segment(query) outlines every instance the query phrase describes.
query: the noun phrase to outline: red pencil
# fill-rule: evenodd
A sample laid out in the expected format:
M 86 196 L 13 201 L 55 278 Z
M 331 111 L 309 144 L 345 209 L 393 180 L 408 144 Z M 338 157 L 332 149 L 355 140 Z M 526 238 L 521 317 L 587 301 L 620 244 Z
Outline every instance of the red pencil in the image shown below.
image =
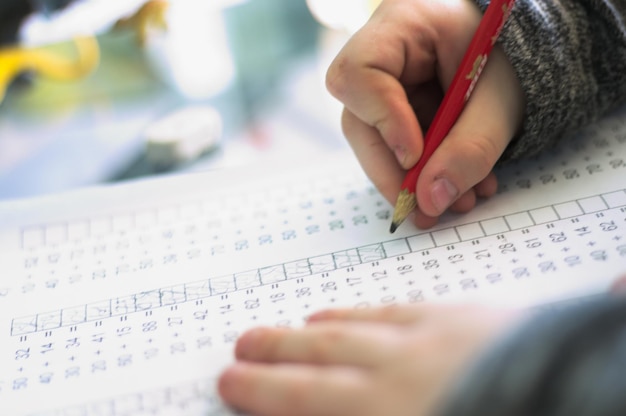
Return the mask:
M 511 11 L 515 0 L 492 0 L 486 10 L 457 71 L 449 87 L 425 137 L 423 153 L 415 166 L 408 171 L 401 186 L 401 190 L 395 206 L 390 232 L 394 233 L 397 228 L 417 205 L 415 197 L 416 182 L 424 166 L 450 130 L 458 118 L 471 94 L 486 63 L 489 55 Z

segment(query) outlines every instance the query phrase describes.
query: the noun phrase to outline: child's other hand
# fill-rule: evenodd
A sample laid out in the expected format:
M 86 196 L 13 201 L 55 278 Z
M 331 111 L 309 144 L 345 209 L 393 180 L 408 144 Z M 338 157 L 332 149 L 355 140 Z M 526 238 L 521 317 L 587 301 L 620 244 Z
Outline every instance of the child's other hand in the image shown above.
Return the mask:
M 496 333 L 518 316 L 519 312 L 498 310 L 469 306 L 429 306 L 423 305 L 354 310 L 329 310 L 314 315 L 303 329 L 259 328 L 248 331 L 238 341 L 236 348 L 237 361 L 223 373 L 219 381 L 219 391 L 225 402 L 237 409 L 259 416 L 369 415 L 414 416 L 431 414 L 461 370 Z
M 470 0 L 384 0 L 367 24 L 350 39 L 332 63 L 327 73 L 327 89 L 345 105 L 342 120 L 343 131 L 366 173 L 389 202 L 395 204 L 406 170 L 416 164 L 422 152 L 424 134 L 438 107 L 445 89 L 449 85 L 482 16 L 476 4 Z M 416 194 L 418 209 L 413 222 L 422 229 L 432 226 L 447 208 L 460 212 L 471 210 L 475 205 L 477 197 L 490 197 L 497 190 L 497 180 L 491 170 L 521 125 L 525 103 L 520 84 L 502 49 L 497 44 L 468 104 L 448 136 L 426 165 L 417 183 Z

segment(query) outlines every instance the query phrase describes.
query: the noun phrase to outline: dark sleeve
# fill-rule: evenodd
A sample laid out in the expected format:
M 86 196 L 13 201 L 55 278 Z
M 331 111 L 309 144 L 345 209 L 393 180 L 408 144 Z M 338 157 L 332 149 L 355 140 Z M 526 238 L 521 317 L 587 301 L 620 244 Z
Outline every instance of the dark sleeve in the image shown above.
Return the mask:
M 501 160 L 530 156 L 554 144 L 561 138 L 594 121 L 626 100 L 626 0 L 517 0 L 499 40 L 516 71 L 526 96 L 527 104 L 526 116 L 520 133 L 507 148 Z M 483 11 L 491 0 L 476 0 Z
M 464 376 L 446 402 L 439 416 L 621 416 L 626 415 L 626 297 L 608 296 L 550 311 L 539 312 L 514 331 L 497 341 Z

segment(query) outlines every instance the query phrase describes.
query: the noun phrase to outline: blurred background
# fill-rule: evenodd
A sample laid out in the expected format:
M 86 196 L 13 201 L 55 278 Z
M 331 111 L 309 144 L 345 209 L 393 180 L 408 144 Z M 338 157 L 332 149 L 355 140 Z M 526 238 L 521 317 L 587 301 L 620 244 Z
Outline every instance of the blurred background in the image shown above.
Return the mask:
M 341 105 L 326 92 L 324 78 L 328 65 L 351 34 L 366 21 L 378 2 L 372 0 L 157 0 L 1 0 L 0 13 L 0 200 L 60 192 L 85 186 L 209 169 L 242 169 L 253 164 L 256 168 L 294 158 L 308 158 L 347 147 L 340 130 Z

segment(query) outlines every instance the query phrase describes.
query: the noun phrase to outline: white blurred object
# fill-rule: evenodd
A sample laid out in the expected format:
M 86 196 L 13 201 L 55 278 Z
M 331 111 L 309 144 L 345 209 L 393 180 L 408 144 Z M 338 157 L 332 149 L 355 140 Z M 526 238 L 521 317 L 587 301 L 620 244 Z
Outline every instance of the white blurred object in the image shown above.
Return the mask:
M 335 30 L 346 31 L 351 34 L 357 31 L 369 18 L 375 6 L 380 1 L 370 0 L 343 0 L 339 1 L 333 0 L 305 0 L 312 14 L 320 23 L 329 28 Z
M 148 0 L 76 0 L 64 8 L 47 15 L 36 13 L 28 17 L 21 26 L 19 36 L 21 45 L 32 47 L 56 43 L 66 41 L 77 36 L 100 34 L 108 30 L 121 18 L 128 17 L 137 11 Z M 215 9 L 222 9 L 226 7 L 248 1 L 249 0 L 170 0 L 170 4 L 188 3 L 201 8 L 208 7 Z
M 144 137 L 146 144 L 146 158 L 151 165 L 160 168 L 166 168 L 195 159 L 202 154 L 216 147 L 220 140 L 222 132 L 222 118 L 215 108 L 208 106 L 190 106 L 176 111 L 153 123 L 145 130 Z
M 26 46 L 41 46 L 66 41 L 77 36 L 89 36 L 107 31 L 121 18 L 131 15 L 137 11 L 146 0 L 79 0 L 70 4 L 65 8 L 47 15 L 37 13 L 28 17 L 21 26 L 19 35 L 20 43 Z
M 173 0 L 166 14 L 167 30 L 156 32 L 147 38 L 145 53 L 153 69 L 165 82 L 185 97 L 191 99 L 203 99 L 211 97 L 226 89 L 234 79 L 235 67 L 228 43 L 222 11 L 224 6 L 222 2 L 202 2 L 191 0 Z

